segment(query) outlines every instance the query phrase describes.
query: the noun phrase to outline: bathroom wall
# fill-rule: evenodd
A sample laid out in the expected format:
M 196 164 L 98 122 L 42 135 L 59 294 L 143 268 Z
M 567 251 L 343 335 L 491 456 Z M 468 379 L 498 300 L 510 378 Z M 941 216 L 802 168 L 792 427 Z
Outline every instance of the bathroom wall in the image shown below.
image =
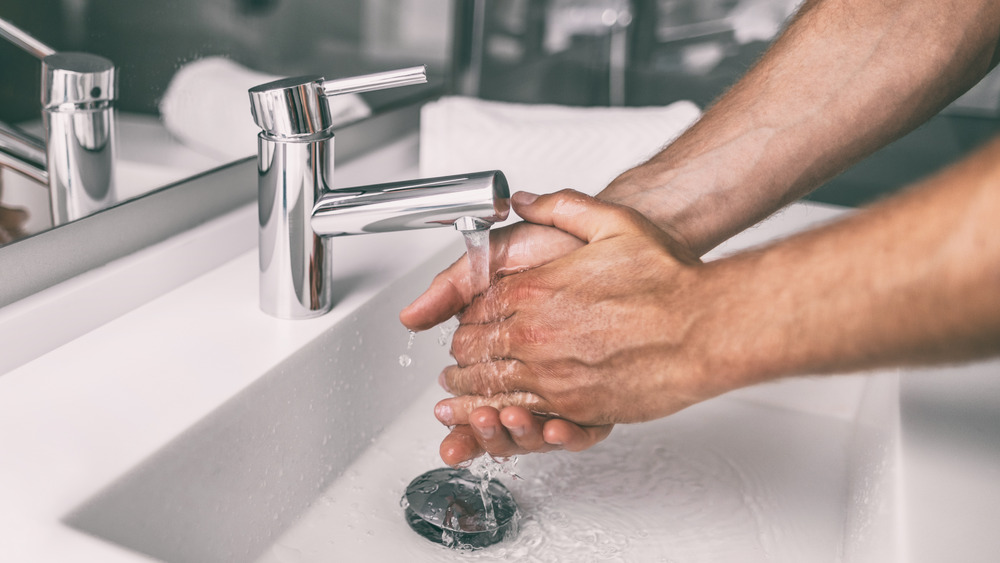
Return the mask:
M 10 0 L 0 7 L 0 14 L 58 50 L 79 50 L 104 55 L 120 66 L 120 108 L 128 112 L 155 113 L 158 100 L 176 69 L 191 59 L 212 55 L 225 55 L 245 65 L 278 75 L 315 74 L 342 76 L 420 63 L 429 65 L 440 80 L 447 63 L 451 2 L 436 0 L 169 0 L 154 2 L 137 2 L 130 0 Z M 0 48 L 0 120 L 16 122 L 37 117 L 39 72 L 37 60 L 4 43 Z M 412 25 L 414 15 L 422 16 L 417 27 Z M 422 33 L 399 32 L 410 27 Z
M 727 15 L 737 6 L 737 0 L 500 0 L 484 2 L 485 18 L 482 46 L 482 70 L 478 93 L 483 98 L 511 101 L 556 103 L 572 105 L 661 105 L 685 98 L 705 106 L 734 81 L 763 50 L 767 41 L 752 39 L 739 43 Z M 611 92 L 617 66 L 621 68 L 623 99 L 615 101 Z
M 40 68 L 37 59 L 0 39 L 0 120 L 16 123 L 28 119 L 37 119 L 39 114 L 38 101 L 40 97 Z M 25 29 L 30 30 L 38 39 L 53 45 L 64 33 L 64 20 L 60 4 L 62 0 L 39 0 L 35 1 L 15 0 L 7 0 L 0 7 L 0 18 L 6 19 Z
M 454 45 L 473 52 L 456 51 L 453 59 L 460 62 L 455 78 L 457 91 L 499 101 L 593 106 L 623 105 L 632 106 L 665 105 L 682 99 L 707 107 L 756 62 L 799 4 L 799 0 L 467 0 Z M 917 130 L 866 159 L 810 195 L 808 199 L 855 207 L 882 197 L 916 181 L 957 160 L 1000 131 L 1000 75 L 991 88 L 980 89 L 992 96 L 996 112 L 970 111 L 955 105 Z M 472 7 L 481 9 L 482 24 L 476 25 Z M 620 100 L 613 100 L 615 87 L 621 90 Z

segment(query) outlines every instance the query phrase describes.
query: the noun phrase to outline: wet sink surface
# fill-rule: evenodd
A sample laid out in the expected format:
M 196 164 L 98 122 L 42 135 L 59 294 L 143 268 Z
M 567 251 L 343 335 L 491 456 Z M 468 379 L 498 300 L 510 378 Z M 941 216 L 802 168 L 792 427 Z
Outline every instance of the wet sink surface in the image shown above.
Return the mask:
M 722 398 L 650 424 L 619 426 L 608 440 L 586 452 L 522 456 L 514 470 L 522 479 L 502 478 L 522 508 L 519 536 L 465 557 L 485 561 L 555 561 L 582 560 L 663 561 L 833 561 L 840 550 L 845 520 L 847 477 L 846 462 L 853 425 L 849 420 L 776 408 L 737 398 Z M 405 522 L 398 502 L 410 478 L 440 463 L 433 438 L 444 434 L 429 413 L 442 392 L 431 387 L 322 495 L 299 522 L 273 544 L 260 560 L 275 563 L 360 558 L 375 560 L 447 561 L 459 556 L 412 533 Z
M 344 380 L 295 376 L 288 393 L 271 384 L 255 386 L 68 517 L 73 526 L 165 561 L 221 561 L 256 560 L 278 563 L 357 559 L 431 561 L 455 560 L 457 555 L 418 536 L 407 527 L 399 501 L 411 478 L 440 464 L 436 447 L 445 430 L 431 416 L 433 404 L 445 394 L 420 374 L 426 355 L 407 370 L 394 370 L 388 375 L 419 394 L 377 437 L 368 404 L 340 404 L 333 410 L 330 391 L 352 392 Z M 850 418 L 778 407 L 736 394 L 698 405 L 669 418 L 642 425 L 618 426 L 609 439 L 587 452 L 521 456 L 515 471 L 522 479 L 502 479 L 515 496 L 523 513 L 518 537 L 470 556 L 481 560 L 565 561 L 567 556 L 605 560 L 726 561 L 833 561 L 840 552 L 847 521 L 850 447 L 854 425 Z M 864 388 L 856 378 L 807 383 L 796 392 L 823 396 L 835 387 L 851 402 Z M 414 351 L 438 346 L 426 341 Z

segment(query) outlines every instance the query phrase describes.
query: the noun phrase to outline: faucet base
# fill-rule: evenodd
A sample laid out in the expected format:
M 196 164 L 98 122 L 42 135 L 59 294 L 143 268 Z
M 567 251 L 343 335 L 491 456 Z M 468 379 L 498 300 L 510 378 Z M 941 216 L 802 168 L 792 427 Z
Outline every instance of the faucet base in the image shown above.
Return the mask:
M 330 242 L 314 232 L 311 223 L 312 210 L 319 196 L 333 183 L 334 139 L 331 132 L 327 137 L 303 142 L 275 140 L 263 135 L 259 135 L 258 186 L 260 296 L 260 307 L 266 313 L 282 319 L 305 319 L 323 315 L 333 308 Z

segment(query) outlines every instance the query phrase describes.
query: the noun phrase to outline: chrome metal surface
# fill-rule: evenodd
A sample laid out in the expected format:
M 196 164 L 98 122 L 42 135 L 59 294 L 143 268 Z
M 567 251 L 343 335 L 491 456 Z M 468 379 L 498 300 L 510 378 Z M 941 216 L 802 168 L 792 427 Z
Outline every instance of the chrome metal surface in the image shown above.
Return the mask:
M 407 522 L 413 530 L 426 539 L 453 549 L 474 550 L 490 546 L 517 534 L 520 514 L 514 497 L 504 485 L 495 479 L 487 481 L 485 499 L 480 491 L 481 481 L 468 470 L 447 467 L 431 470 L 417 477 L 408 485 L 401 501 Z M 485 510 L 487 503 L 492 504 L 493 522 L 489 521 Z
M 47 135 L 47 165 L 53 225 L 60 225 L 105 209 L 117 202 L 114 174 L 114 164 L 117 148 L 115 144 L 115 114 L 111 103 L 103 103 L 91 108 L 86 104 L 65 105 L 43 111 Z
M 0 122 L 0 167 L 9 168 L 38 182 L 44 184 L 48 184 L 48 174 L 46 168 L 46 151 L 44 141 L 13 126 Z
M 426 66 L 420 65 L 407 68 L 352 77 L 328 80 L 323 82 L 324 95 L 328 97 L 335 95 L 364 92 L 426 83 Z
M 54 53 L 43 59 L 42 94 L 42 104 L 44 108 L 52 108 L 67 104 L 96 104 L 113 101 L 116 96 L 116 70 L 114 64 L 106 58 L 85 53 Z
M 311 224 L 314 231 L 322 236 L 339 236 L 427 228 L 453 225 L 463 231 L 488 229 L 492 224 L 507 217 L 509 210 L 509 191 L 506 179 L 498 170 L 445 177 L 413 180 L 329 191 L 322 195 L 313 210 Z
M 258 126 L 268 135 L 279 138 L 295 138 L 317 134 L 327 130 L 333 125 L 327 99 L 334 95 L 363 92 L 426 83 L 426 69 L 423 65 L 409 68 L 340 79 L 326 80 L 320 76 L 310 75 L 281 79 L 249 89 L 252 114 Z
M 426 75 L 423 66 L 328 82 L 321 77 L 311 76 L 279 80 L 249 89 L 253 118 L 263 130 L 258 137 L 258 178 L 260 306 L 263 311 L 279 318 L 296 319 L 315 317 L 328 312 L 334 305 L 330 286 L 332 267 L 328 237 L 455 225 L 467 230 L 480 230 L 506 218 L 509 211 L 509 189 L 504 175 L 497 171 L 332 190 L 334 169 L 334 137 L 326 105 L 327 87 L 334 93 L 356 92 L 424 82 Z
M 293 138 L 312 135 L 326 131 L 332 126 L 332 122 L 328 104 L 323 94 L 322 84 L 323 78 L 319 76 L 302 76 L 283 79 L 257 86 L 249 90 L 251 112 L 256 123 L 267 135 L 278 138 Z
M 279 318 L 302 319 L 321 315 L 332 309 L 330 243 L 315 233 L 310 226 L 310 217 L 316 201 L 333 179 L 334 165 L 334 139 L 332 135 L 312 142 L 284 142 L 266 137 L 261 134 L 258 143 L 259 282 L 260 306 L 263 311 Z
M 16 46 L 22 49 L 36 57 L 42 59 L 55 53 L 56 51 L 6 20 L 0 19 L 0 36 Z
M 0 35 L 42 59 L 42 116 L 47 136 L 43 142 L 12 127 L 0 124 L 0 166 L 9 168 L 49 186 L 52 225 L 60 225 L 106 208 L 117 202 L 114 173 L 116 126 L 114 103 L 117 93 L 117 76 L 114 64 L 106 58 L 84 53 L 57 53 L 7 22 L 0 20 Z

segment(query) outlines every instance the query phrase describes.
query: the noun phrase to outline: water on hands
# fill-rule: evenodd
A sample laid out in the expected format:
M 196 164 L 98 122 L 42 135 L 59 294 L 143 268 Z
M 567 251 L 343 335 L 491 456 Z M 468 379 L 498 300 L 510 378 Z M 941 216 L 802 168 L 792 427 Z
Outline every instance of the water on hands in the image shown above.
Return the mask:
M 467 254 L 470 265 L 470 281 L 474 296 L 484 292 L 490 286 L 490 231 L 486 230 L 463 232 L 467 250 Z M 497 526 L 492 499 L 488 489 L 489 483 L 493 476 L 503 470 L 503 466 L 495 460 L 487 453 L 472 462 L 469 468 L 473 475 L 479 480 L 478 488 L 484 509 L 483 522 L 487 529 L 495 529 Z
M 478 295 L 487 289 L 490 284 L 490 245 L 489 230 L 463 232 L 466 245 L 468 258 L 471 266 L 470 273 L 470 280 L 474 295 Z M 405 352 L 398 357 L 400 367 L 410 367 L 412 360 L 409 354 L 413 347 L 416 333 L 408 330 L 408 339 Z M 449 338 L 457 328 L 457 324 L 451 321 L 440 324 L 441 333 L 438 339 L 438 344 L 445 347 L 449 342 Z
M 463 232 L 467 250 L 467 254 L 470 264 L 470 279 L 473 295 L 477 295 L 485 291 L 490 286 L 490 231 L 486 230 Z

